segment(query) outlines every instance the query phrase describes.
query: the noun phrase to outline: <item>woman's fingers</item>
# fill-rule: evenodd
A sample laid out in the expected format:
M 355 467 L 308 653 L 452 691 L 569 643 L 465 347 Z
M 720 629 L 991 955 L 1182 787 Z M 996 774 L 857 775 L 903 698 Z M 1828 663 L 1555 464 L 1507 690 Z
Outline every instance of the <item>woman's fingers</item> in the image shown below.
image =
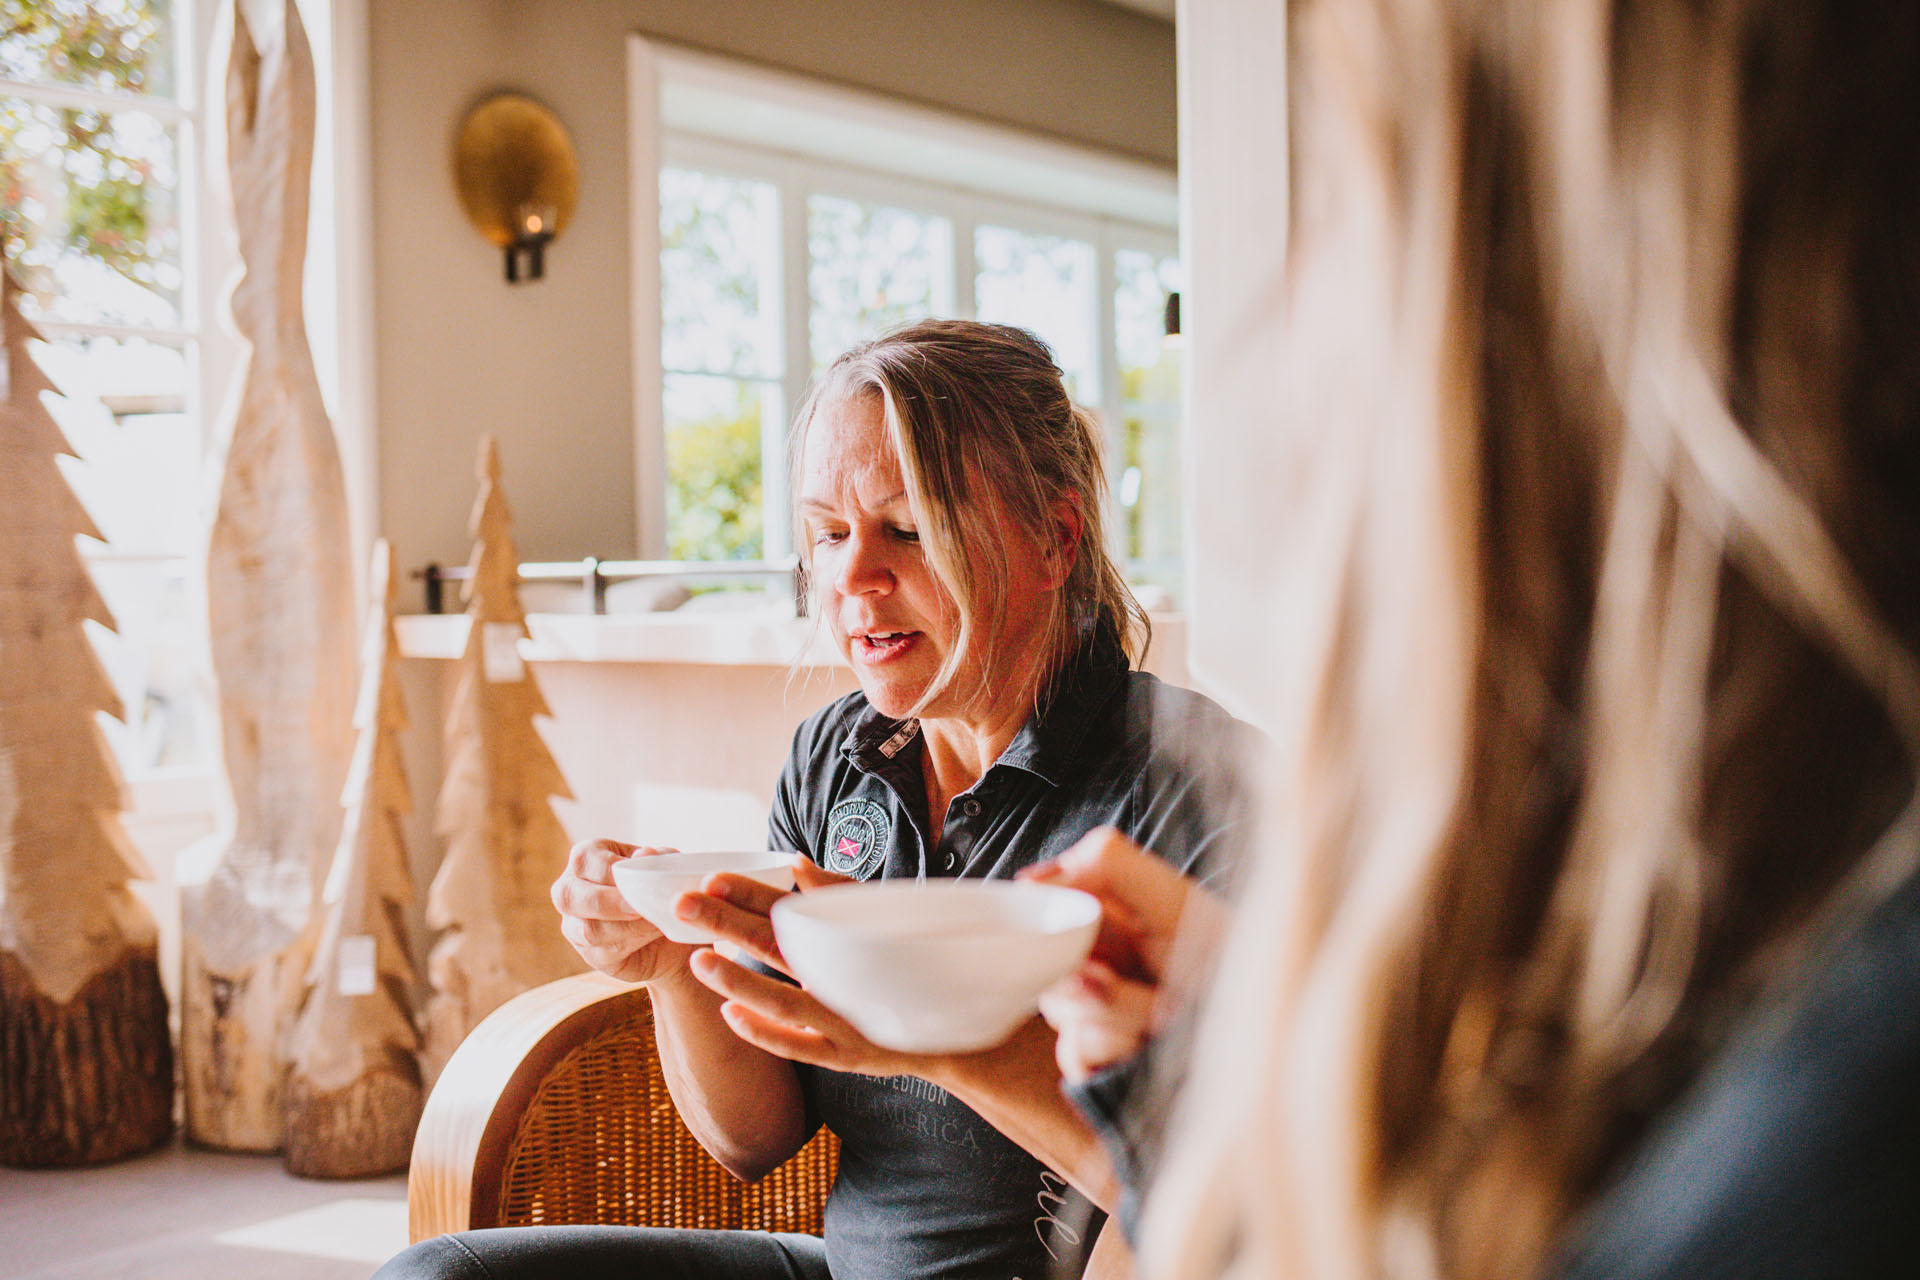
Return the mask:
M 722 1017 L 737 1036 L 750 1045 L 790 1061 L 832 1068 L 840 1056 L 832 1041 L 819 1031 L 770 1019 L 748 1006 L 737 1002 L 726 1002 L 721 1009 Z
M 604 921 L 632 921 L 640 917 L 615 886 L 563 877 L 553 885 L 551 895 L 554 906 L 561 916 Z
M 774 905 L 789 892 L 750 877 L 731 873 L 714 873 L 703 882 L 698 893 L 683 895 L 675 904 L 676 916 L 740 947 L 744 952 L 784 973 L 788 971 L 778 947 L 769 916 Z M 851 882 L 848 878 L 818 868 L 803 854 L 793 854 L 797 886 L 804 890 Z
M 636 846 L 612 840 L 598 839 L 577 844 L 570 850 L 567 867 L 551 887 L 550 897 L 560 915 L 602 920 L 634 920 L 638 915 L 613 883 L 612 864 L 633 856 L 652 856 L 673 850 Z
M 659 976 L 686 949 L 665 940 L 659 930 L 639 916 L 612 882 L 611 866 L 630 856 L 651 856 L 668 850 L 639 847 L 612 840 L 591 840 L 576 845 L 570 850 L 567 868 L 551 887 L 551 899 L 561 918 L 561 933 L 590 967 L 625 981 L 646 981 Z
M 708 876 L 701 884 L 701 892 L 716 897 L 744 911 L 766 916 L 777 901 L 789 892 L 747 876 L 728 872 L 720 872 Z
M 1075 1082 L 1131 1056 L 1139 1051 L 1153 1031 L 1158 991 L 1151 985 L 1125 979 L 1098 962 L 1091 962 L 1043 992 L 1039 1004 L 1041 1014 L 1057 1034 L 1055 1057 L 1068 1081 Z
M 763 1015 L 824 1030 L 847 1030 L 849 1025 L 802 988 L 744 967 L 708 950 L 692 963 L 693 973 L 708 987 L 729 1000 L 747 1004 Z
M 740 948 L 747 955 L 782 972 L 787 972 L 767 913 L 785 892 L 746 877 L 720 872 L 704 881 L 700 892 L 685 893 L 673 903 L 676 917 Z
M 1127 909 L 1146 930 L 1170 930 L 1175 925 L 1186 894 L 1196 883 L 1110 826 L 1093 830 L 1050 863 L 1039 864 L 1020 873 L 1020 877 L 1079 888 Z
M 1224 923 L 1224 908 L 1194 880 L 1108 826 L 1095 829 L 1052 862 L 1039 864 L 1019 872 L 1020 878 L 1081 889 L 1101 899 L 1104 917 L 1095 953 L 1122 971 L 1136 970 L 1155 981 L 1164 975 L 1168 958 L 1182 927 L 1217 931 Z
M 569 852 L 568 864 L 563 876 L 603 883 L 611 883 L 610 867 L 613 863 L 640 853 L 654 853 L 659 851 L 608 839 L 596 839 L 575 844 Z
M 563 915 L 561 922 L 562 934 L 589 966 L 598 971 L 625 981 L 639 982 L 657 976 L 663 959 L 662 950 L 676 945 L 667 942 L 658 931 L 644 921 L 597 921 Z
M 793 862 L 798 890 L 805 891 L 827 887 L 838 884 L 856 883 L 853 878 L 836 873 L 819 866 L 802 854 L 795 854 Z
M 710 951 L 697 952 L 690 966 L 697 979 L 726 999 L 721 1013 L 735 1033 L 750 1044 L 787 1059 L 842 1070 L 877 1067 L 870 1059 L 875 1050 L 850 1025 L 801 988 L 751 971 Z

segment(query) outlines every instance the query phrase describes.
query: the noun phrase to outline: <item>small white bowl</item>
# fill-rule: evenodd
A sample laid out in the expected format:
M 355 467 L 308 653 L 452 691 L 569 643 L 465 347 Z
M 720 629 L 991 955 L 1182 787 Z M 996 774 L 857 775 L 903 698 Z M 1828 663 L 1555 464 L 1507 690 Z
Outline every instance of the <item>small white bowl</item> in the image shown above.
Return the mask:
M 790 853 L 756 851 L 752 852 L 688 852 L 629 857 L 611 865 L 614 882 L 629 904 L 673 942 L 693 944 L 713 943 L 714 935 L 673 915 L 674 904 L 683 893 L 697 891 L 708 875 L 723 872 L 738 874 L 787 891 L 796 883 Z
M 1002 1043 L 1035 1009 L 1040 991 L 1081 964 L 1094 940 L 1100 914 L 1099 900 L 1075 889 L 1004 880 L 903 880 L 827 887 L 785 897 L 772 907 L 772 923 L 784 960 L 803 986 L 878 1046 L 909 1052 L 972 1052 Z

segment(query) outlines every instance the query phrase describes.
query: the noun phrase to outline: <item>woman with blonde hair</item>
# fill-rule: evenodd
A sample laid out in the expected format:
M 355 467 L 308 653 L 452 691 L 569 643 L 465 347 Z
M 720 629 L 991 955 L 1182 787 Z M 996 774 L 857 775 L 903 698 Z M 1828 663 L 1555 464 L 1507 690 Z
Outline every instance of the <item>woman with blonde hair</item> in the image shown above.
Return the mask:
M 1920 702 L 1920 16 L 1903 7 L 1709 0 L 1296 0 L 1290 7 L 1293 173 L 1282 422 L 1300 468 L 1286 483 L 1271 723 L 1278 761 L 1258 863 L 1223 951 L 1170 1127 L 1148 1163 L 1140 1258 L 1147 1277 L 1870 1276 L 1920 1267 L 1920 837 L 1914 802 Z M 1123 1001 L 1109 972 L 1056 995 L 1054 1015 L 1087 1071 L 1125 1050 L 1147 969 Z M 1090 850 L 1045 873 L 1071 883 L 1125 856 Z
M 1205 875 L 1227 833 L 1230 800 L 1192 760 L 1194 750 L 1229 751 L 1243 728 L 1211 701 L 1136 669 L 1147 643 L 1146 619 L 1111 558 L 1104 529 L 1105 477 L 1096 423 L 1070 399 L 1047 345 L 1017 327 L 928 319 L 849 350 L 820 375 L 794 425 L 795 515 L 816 620 L 860 685 L 799 725 L 769 813 L 768 847 L 792 852 L 803 891 L 850 879 L 1002 878 L 1065 849 L 1096 824 L 1116 824 L 1183 872 Z M 840 1138 L 823 1237 L 603 1226 L 478 1231 L 422 1243 L 389 1263 L 382 1277 L 734 1277 L 740 1280 L 1007 1280 L 1079 1273 L 1114 1186 L 1096 1136 L 1061 1096 L 1051 1033 L 1035 1018 L 999 1047 L 975 1053 L 906 1053 L 879 1047 L 785 976 L 768 917 L 777 892 L 745 877 L 717 874 L 675 903 L 681 918 L 744 949 L 757 968 L 673 940 L 635 912 L 611 881 L 614 863 L 663 851 L 610 840 L 581 843 L 552 891 L 561 930 L 590 966 L 649 988 L 663 1073 L 680 1115 L 709 1152 L 736 1177 L 756 1181 L 793 1155 L 823 1125 Z

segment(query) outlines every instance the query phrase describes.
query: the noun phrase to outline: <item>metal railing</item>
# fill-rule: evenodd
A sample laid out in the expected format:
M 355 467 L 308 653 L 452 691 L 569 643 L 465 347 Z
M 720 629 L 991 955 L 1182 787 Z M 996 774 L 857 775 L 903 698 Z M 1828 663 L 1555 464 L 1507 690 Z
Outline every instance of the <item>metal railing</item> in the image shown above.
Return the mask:
M 796 613 L 804 615 L 806 608 L 804 575 L 797 557 L 789 556 L 777 560 L 727 561 L 630 560 L 604 561 L 591 557 L 569 562 L 530 562 L 519 565 L 520 582 L 571 581 L 579 583 L 588 613 L 605 615 L 607 589 L 612 583 L 649 578 L 700 580 L 743 578 L 788 579 Z M 445 584 L 465 581 L 472 575 L 469 567 L 429 563 L 411 575 L 423 582 L 425 609 L 430 614 L 446 613 Z

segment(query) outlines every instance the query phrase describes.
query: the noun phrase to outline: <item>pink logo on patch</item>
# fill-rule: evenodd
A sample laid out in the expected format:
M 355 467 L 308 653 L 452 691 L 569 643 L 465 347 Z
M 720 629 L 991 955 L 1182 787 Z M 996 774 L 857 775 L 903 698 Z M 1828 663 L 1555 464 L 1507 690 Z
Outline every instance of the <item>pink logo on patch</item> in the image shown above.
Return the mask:
M 825 831 L 818 847 L 824 852 L 823 861 L 828 870 L 860 880 L 870 879 L 880 871 L 886 858 L 891 825 L 888 814 L 881 806 L 869 800 L 856 798 L 840 802 L 829 811 Z

